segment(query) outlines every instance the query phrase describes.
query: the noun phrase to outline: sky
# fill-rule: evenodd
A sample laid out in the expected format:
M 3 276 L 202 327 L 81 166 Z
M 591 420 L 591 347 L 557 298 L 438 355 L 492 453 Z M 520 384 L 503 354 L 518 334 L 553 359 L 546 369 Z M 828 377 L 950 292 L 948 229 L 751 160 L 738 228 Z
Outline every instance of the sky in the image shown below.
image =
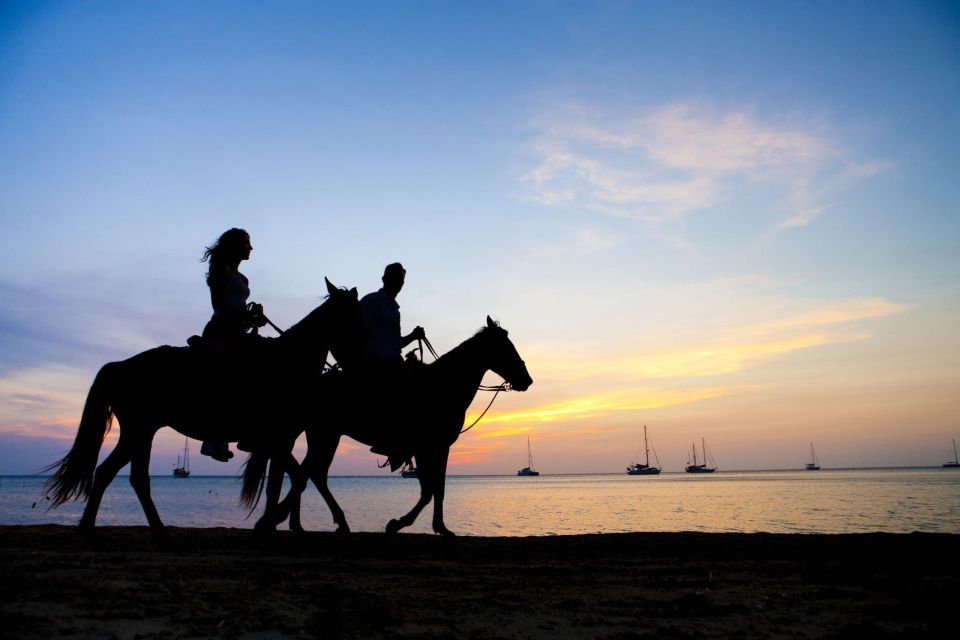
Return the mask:
M 538 2 L 6 2 L 0 5 L 0 474 L 33 474 L 70 448 L 89 385 L 100 366 L 163 344 L 183 345 L 210 317 L 202 250 L 230 226 L 248 229 L 255 250 L 241 268 L 272 321 L 289 327 L 322 301 L 324 276 L 365 293 L 378 289 L 384 264 L 400 260 L 408 272 L 399 300 L 405 332 L 421 324 L 438 352 L 448 351 L 473 334 L 490 315 L 509 331 L 535 382 L 527 392 L 502 393 L 486 417 L 453 446 L 450 474 L 514 473 L 525 464 L 528 435 L 541 473 L 619 472 L 642 455 L 645 424 L 664 470 L 681 471 L 692 443 L 704 439 L 720 469 L 802 468 L 812 442 L 824 467 L 938 465 L 952 457 L 951 438 L 960 438 L 960 12 L 956 2 Z M 382 474 L 366 447 L 344 438 L 332 474 Z M 151 472 L 169 474 L 183 438 L 166 427 L 155 438 Z M 234 474 L 240 465 L 202 458 L 193 442 L 194 474 Z M 481 412 L 489 396 L 479 395 L 467 420 Z

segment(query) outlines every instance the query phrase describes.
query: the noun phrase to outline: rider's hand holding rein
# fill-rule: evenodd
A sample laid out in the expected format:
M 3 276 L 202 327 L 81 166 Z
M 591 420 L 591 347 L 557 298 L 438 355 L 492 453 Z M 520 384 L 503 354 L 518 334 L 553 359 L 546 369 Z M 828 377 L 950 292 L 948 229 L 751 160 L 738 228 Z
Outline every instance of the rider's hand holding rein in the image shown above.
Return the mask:
M 260 328 L 267 324 L 267 320 L 264 314 L 262 305 L 258 303 L 252 302 L 247 305 L 248 321 L 251 327 Z

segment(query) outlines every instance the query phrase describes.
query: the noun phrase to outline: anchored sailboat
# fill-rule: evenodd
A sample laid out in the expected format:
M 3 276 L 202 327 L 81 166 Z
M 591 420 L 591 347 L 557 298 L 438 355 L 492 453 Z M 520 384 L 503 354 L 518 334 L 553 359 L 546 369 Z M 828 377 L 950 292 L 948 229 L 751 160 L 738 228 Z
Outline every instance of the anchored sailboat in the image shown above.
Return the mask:
M 958 459 L 956 440 L 952 438 L 954 453 L 954 462 L 947 462 L 942 465 L 943 468 L 960 468 L 960 459 Z
M 692 444 L 692 450 L 693 460 L 691 464 L 688 458 L 688 463 L 685 468 L 686 473 L 712 473 L 716 470 L 716 466 L 712 467 L 713 468 L 707 466 L 707 451 L 705 445 L 705 439 L 702 439 L 703 461 L 702 463 L 698 463 L 696 452 L 695 444 Z
M 173 472 L 173 477 L 189 477 L 190 473 L 189 462 L 189 456 L 188 439 L 185 437 L 185 442 L 182 462 L 178 451 L 178 460 Z
M 809 471 L 820 470 L 819 462 L 816 456 L 812 442 L 810 444 L 811 458 L 811 462 L 806 463 L 805 469 Z
M 528 465 L 517 472 L 517 476 L 539 476 L 539 472 L 535 470 L 533 466 L 532 453 L 529 435 L 528 437 Z
M 661 471 L 661 466 L 650 466 L 649 454 L 651 445 L 648 440 L 647 432 L 647 428 L 644 424 L 644 434 L 645 464 L 636 463 L 632 463 L 628 466 L 626 471 L 628 475 L 658 475 Z M 659 461 L 654 448 L 654 455 L 658 465 Z

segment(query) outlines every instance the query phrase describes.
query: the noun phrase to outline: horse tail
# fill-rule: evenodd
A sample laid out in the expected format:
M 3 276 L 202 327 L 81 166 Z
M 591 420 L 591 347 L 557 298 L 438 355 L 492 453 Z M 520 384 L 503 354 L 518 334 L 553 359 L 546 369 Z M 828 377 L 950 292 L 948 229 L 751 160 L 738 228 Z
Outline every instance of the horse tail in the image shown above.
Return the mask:
M 120 363 L 108 363 L 102 367 L 95 377 L 86 400 L 75 441 L 69 452 L 56 462 L 43 469 L 43 471 L 55 471 L 43 486 L 51 501 L 50 508 L 58 506 L 70 500 L 87 499 L 92 486 L 94 473 L 103 441 L 113 422 L 113 413 L 110 396 L 115 378 L 114 374 Z
M 240 499 L 240 505 L 249 509 L 251 514 L 256 507 L 262 494 L 265 483 L 269 456 L 261 452 L 253 451 L 243 465 L 243 482 Z

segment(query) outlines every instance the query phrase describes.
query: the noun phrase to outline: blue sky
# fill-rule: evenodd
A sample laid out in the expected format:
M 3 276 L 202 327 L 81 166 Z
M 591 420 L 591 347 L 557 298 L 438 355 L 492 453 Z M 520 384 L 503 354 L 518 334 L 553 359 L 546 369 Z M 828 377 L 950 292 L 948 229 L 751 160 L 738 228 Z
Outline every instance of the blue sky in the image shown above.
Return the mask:
M 11 3 L 0 14 L 0 474 L 35 471 L 68 446 L 88 386 L 99 365 L 199 332 L 210 312 L 199 255 L 220 232 L 235 225 L 251 231 L 255 252 L 243 269 L 272 319 L 288 326 L 318 303 L 324 277 L 366 291 L 377 288 L 383 264 L 400 259 L 409 271 L 400 299 L 406 329 L 421 323 L 439 350 L 451 349 L 492 315 L 507 327 L 537 380 L 530 392 L 499 399 L 491 420 L 455 448 L 456 472 L 512 472 L 524 461 L 527 434 L 545 471 L 619 471 L 639 449 L 640 428 L 645 422 L 674 469 L 692 439 L 706 437 L 726 468 L 792 467 L 802 463 L 811 439 L 829 465 L 938 464 L 960 429 L 959 179 L 960 11 L 955 3 L 514 2 L 510 3 Z M 333 471 L 374 474 L 373 457 L 347 442 Z M 154 471 L 165 473 L 178 445 L 175 434 L 158 435 Z M 233 466 L 196 461 L 200 471 L 233 473 Z

